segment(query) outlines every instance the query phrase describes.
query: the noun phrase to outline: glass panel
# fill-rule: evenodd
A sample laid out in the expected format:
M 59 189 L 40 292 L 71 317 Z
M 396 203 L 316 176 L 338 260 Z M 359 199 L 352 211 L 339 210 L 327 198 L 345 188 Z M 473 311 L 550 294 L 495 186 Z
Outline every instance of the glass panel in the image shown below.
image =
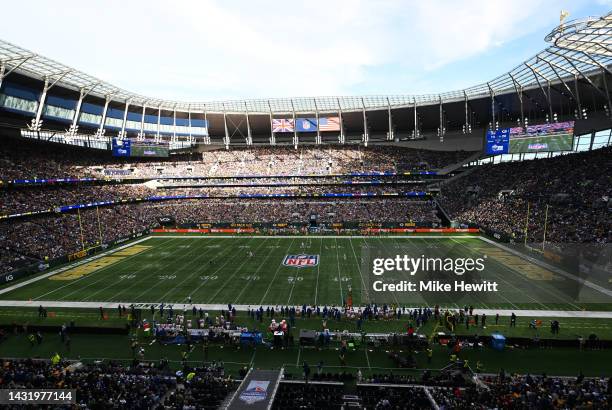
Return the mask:
M 23 112 L 35 114 L 37 109 L 38 104 L 36 101 L 32 101 L 12 96 L 0 94 L 0 106 L 4 107 L 5 109 Z

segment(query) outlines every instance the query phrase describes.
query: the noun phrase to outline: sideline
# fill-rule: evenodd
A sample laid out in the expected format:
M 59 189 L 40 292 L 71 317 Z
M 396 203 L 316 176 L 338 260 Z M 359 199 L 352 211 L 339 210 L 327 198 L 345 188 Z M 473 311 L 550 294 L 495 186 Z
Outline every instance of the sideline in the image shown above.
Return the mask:
M 555 310 L 532 310 L 490 309 L 474 309 L 474 312 L 481 314 L 483 313 L 490 317 L 500 314 L 500 316 L 509 316 L 513 313 L 520 317 L 547 317 L 570 318 L 581 318 L 612 319 L 612 311 L 577 311 Z M 0 300 L 0 307 L 22 307 L 35 308 L 41 305 L 45 307 L 62 308 L 82 308 L 97 309 L 101 307 L 105 309 L 115 309 L 120 305 L 130 304 L 130 302 L 81 302 L 59 301 L 38 301 Z M 227 310 L 228 306 L 225 304 L 186 304 L 179 303 L 175 304 L 165 304 L 165 307 L 172 305 L 177 312 L 183 309 L 190 310 L 194 307 L 208 311 L 214 311 Z M 158 302 L 150 303 L 133 303 L 135 308 L 144 309 L 150 309 L 151 305 L 158 307 Z M 238 311 L 246 311 L 253 308 L 259 307 L 259 305 L 231 305 Z M 281 305 L 260 305 L 265 309 L 268 307 L 280 308 Z M 420 306 L 412 307 L 407 306 L 406 309 L 418 309 Z M 301 309 L 301 306 L 293 306 L 297 308 Z
M 117 248 L 113 248 L 105 252 L 88 257 L 79 261 L 62 267 L 41 275 L 37 275 L 34 277 L 0 289 L 0 295 L 4 294 L 30 284 L 41 280 L 84 264 L 132 246 L 150 239 L 150 235 L 132 242 L 130 242 Z

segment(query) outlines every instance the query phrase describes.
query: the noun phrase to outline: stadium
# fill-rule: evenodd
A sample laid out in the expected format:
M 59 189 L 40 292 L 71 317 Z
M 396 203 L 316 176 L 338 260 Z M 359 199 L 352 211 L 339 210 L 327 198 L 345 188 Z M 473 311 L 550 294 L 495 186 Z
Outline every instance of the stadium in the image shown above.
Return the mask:
M 175 101 L 134 93 L 8 41 L 0 40 L 0 397 L 1 405 L 62 408 L 199 409 L 310 409 L 611 408 L 612 385 L 612 12 L 598 16 L 562 21 L 546 35 L 544 49 L 503 74 L 469 88 L 435 94 L 300 97 L 193 102 Z

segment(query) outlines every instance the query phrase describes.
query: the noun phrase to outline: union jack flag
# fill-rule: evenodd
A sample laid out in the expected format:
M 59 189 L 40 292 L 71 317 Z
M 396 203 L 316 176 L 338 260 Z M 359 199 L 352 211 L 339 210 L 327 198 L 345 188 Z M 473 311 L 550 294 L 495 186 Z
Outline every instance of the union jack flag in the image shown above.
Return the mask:
M 276 133 L 277 132 L 294 132 L 294 120 L 292 119 L 273 119 L 272 122 L 272 131 Z
M 319 119 L 319 130 L 322 131 L 340 131 L 340 121 L 339 117 L 324 117 Z

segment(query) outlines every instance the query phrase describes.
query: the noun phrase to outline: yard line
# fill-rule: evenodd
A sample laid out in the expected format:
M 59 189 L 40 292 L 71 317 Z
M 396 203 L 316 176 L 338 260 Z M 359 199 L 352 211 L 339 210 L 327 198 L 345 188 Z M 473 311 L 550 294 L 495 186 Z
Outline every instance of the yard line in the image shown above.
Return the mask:
M 362 291 L 365 290 L 367 298 L 369 302 L 370 297 L 369 294 L 369 289 L 367 289 L 364 281 L 363 276 L 361 269 L 361 264 L 357 257 L 352 241 L 353 240 L 349 238 L 349 243 L 350 243 L 357 266 L 360 276 L 362 284 Z M 365 239 L 364 237 L 360 238 L 363 239 L 365 244 Z
M 297 281 L 298 281 L 298 272 L 300 271 L 296 271 L 296 276 L 294 276 L 294 280 L 292 281 L 290 290 L 287 302 L 286 304 L 289 305 L 290 303 L 291 297 Z M 308 243 L 307 241 L 307 246 L 309 247 Z
M 206 266 L 206 264 L 200 262 L 204 256 L 208 255 L 211 252 L 216 250 L 218 248 L 210 247 L 208 250 L 194 258 L 192 262 L 185 265 L 183 268 L 175 272 L 178 272 L 183 269 L 194 264 L 198 264 L 201 266 L 197 269 L 195 271 L 170 289 L 163 295 L 159 299 L 163 301 L 170 294 L 182 284 L 193 277 L 195 275 L 202 271 Z M 186 296 L 191 296 L 192 294 L 191 292 Z M 180 301 L 176 302 L 180 304 Z M 141 293 L 138 297 L 142 295 Z
M 576 277 L 565 271 L 555 266 L 527 255 L 518 251 L 501 244 L 482 236 L 478 236 L 479 239 L 484 242 L 495 246 L 530 262 L 536 265 L 557 273 L 565 278 L 573 280 L 601 293 L 608 296 L 612 296 L 612 290 L 608 289 L 584 279 Z
M 260 271 L 262 267 L 266 265 L 266 262 L 269 258 L 274 252 L 276 248 L 274 247 L 277 245 L 270 246 L 270 250 L 268 254 L 265 258 L 263 262 L 259 264 L 256 270 L 252 275 L 256 275 Z M 234 304 L 237 304 L 239 299 L 242 295 L 244 291 L 249 287 L 244 285 L 242 289 L 234 301 Z M 280 238 L 278 243 L 280 243 Z
M 493 275 L 519 292 L 524 294 L 533 301 L 537 304 L 541 305 L 545 309 L 548 307 L 531 296 L 530 294 L 523 291 L 512 283 L 504 279 L 502 275 L 497 274 L 496 270 L 492 270 Z M 521 273 L 516 272 L 511 268 L 500 262 L 495 261 L 505 268 L 516 274 L 520 276 L 523 281 L 525 280 L 525 277 L 520 274 Z M 518 309 L 518 306 L 508 299 L 503 293 L 502 291 L 497 294 L 500 296 L 513 306 L 513 307 Z M 471 249 L 460 242 L 458 242 L 453 239 L 450 240 L 457 243 L 461 246 L 469 250 Z
M 33 299 L 34 300 L 41 300 L 41 298 L 48 295 L 65 288 L 73 285 L 85 279 L 90 278 L 94 275 L 103 271 L 111 267 L 113 265 L 108 265 L 93 272 L 73 281 L 71 281 L 65 285 L 50 291 Z M 126 257 L 122 261 L 133 258 L 149 251 L 154 248 L 151 248 L 140 253 Z M 59 298 L 59 300 L 63 299 L 68 295 L 64 295 Z M 85 288 L 80 288 L 76 290 L 79 291 Z M 172 240 L 165 242 L 168 243 L 172 241 Z M 69 295 L 75 292 L 70 292 Z M 107 279 L 105 276 L 103 279 Z M 81 264 L 75 265 L 80 266 Z M 113 251 L 110 255 L 112 255 Z M 93 283 L 97 283 L 99 281 Z
M 422 241 L 415 241 L 412 239 L 407 238 L 403 238 L 401 239 L 405 239 L 405 243 L 407 243 L 410 248 L 414 248 L 417 255 L 419 255 L 423 253 L 421 248 L 413 243 L 419 243 Z M 422 303 L 426 304 L 425 301 L 424 297 L 420 293 L 416 293 L 420 299 L 420 303 Z M 397 241 L 395 236 L 394 238 L 393 236 L 393 241 L 398 245 L 401 247 L 395 249 L 402 249 L 402 242 Z M 425 239 L 425 243 L 428 244 L 427 239 Z
M 150 274 L 145 274 L 143 278 L 138 278 L 129 286 L 114 294 L 110 299 L 116 299 L 119 295 L 136 286 L 145 284 L 146 291 L 141 293 L 132 299 L 134 300 L 130 301 L 136 302 L 141 295 L 150 290 L 155 288 L 156 284 L 149 288 L 146 285 L 146 281 L 150 279 L 156 275 L 159 275 L 160 269 L 152 269 Z M 116 285 L 119 282 L 113 282 L 107 286 L 89 295 L 87 299 L 91 299 L 95 295 L 103 291 Z M 168 251 L 169 254 L 161 258 L 161 260 L 166 260 L 171 259 L 179 253 L 180 253 L 180 248 L 176 251 L 172 252 Z M 191 249 L 183 256 L 186 257 L 198 249 Z M 136 271 L 136 273 L 140 272 L 147 269 L 146 263 L 144 266 Z M 172 260 L 164 265 L 164 268 L 167 268 L 172 262 Z
M 371 369 L 370 361 L 369 358 L 368 353 L 368 349 L 366 345 L 365 349 L 364 349 L 367 362 L 368 368 Z
M 396 305 L 399 306 L 400 304 L 398 300 L 396 294 L 395 296 L 395 292 L 391 292 L 394 300 L 395 300 Z M 382 243 L 384 247 L 385 246 L 383 242 L 380 237 L 376 237 L 377 240 Z M 393 240 L 394 244 L 398 244 L 397 243 L 394 238 Z M 365 240 L 364 238 L 364 242 L 365 244 Z
M 317 284 L 315 287 L 315 305 L 316 307 L 316 303 L 318 288 L 318 276 L 319 268 L 321 261 L 321 256 L 322 238 L 319 252 L 319 260 L 317 264 Z M 291 298 L 298 281 L 297 278 L 297 273 L 295 279 L 293 282 L 290 291 L 287 303 L 287 305 L 290 305 Z M 309 250 L 312 246 L 312 240 L 309 239 L 307 242 L 307 247 Z
M 283 265 L 281 261 L 278 267 L 264 294 L 261 299 L 259 304 L 262 305 L 264 300 L 267 295 L 279 272 Z M 288 252 L 292 245 L 295 240 L 295 237 L 292 239 L 286 252 L 289 254 L 289 252 Z
M 159 275 L 161 273 L 159 268 L 153 269 L 149 274 L 145 274 L 145 276 L 136 281 L 126 288 L 115 294 L 111 297 L 111 301 L 117 299 L 119 295 L 130 289 L 135 286 L 144 287 L 147 289 L 136 296 L 129 302 L 135 302 L 147 291 L 155 287 L 155 285 L 150 288 L 147 286 L 146 282 L 153 279 L 155 275 Z M 162 258 L 162 260 L 173 257 L 181 252 L 178 250 L 174 252 L 169 252 L 166 258 Z M 195 250 L 197 250 L 197 246 L 193 249 L 189 249 L 183 257 L 185 258 L 189 255 Z M 164 267 L 165 268 L 170 264 L 165 264 Z M 172 271 L 173 274 L 178 271 Z
M 476 299 L 473 304 L 480 305 L 483 305 L 478 307 L 486 309 L 492 308 L 485 303 L 478 297 L 478 293 L 474 293 L 470 296 Z M 455 240 L 454 238 L 450 238 L 450 241 L 456 243 L 464 248 L 468 251 L 471 256 L 475 251 L 474 249 L 460 242 Z M 515 308 L 518 308 L 512 301 L 505 296 L 503 292 L 498 294 L 498 296 L 504 299 L 508 303 Z M 448 257 L 448 254 L 453 250 L 452 246 L 451 248 L 447 247 L 447 254 L 442 253 L 441 256 L 444 257 Z M 454 303 L 456 309 L 463 309 L 456 303 Z M 450 273 L 449 275 L 452 279 L 453 276 Z M 446 243 L 449 241 L 445 240 L 444 242 Z
M 452 248 L 448 248 L 448 237 L 439 237 L 430 245 L 434 245 L 433 246 L 432 254 L 443 258 L 447 257 L 451 254 Z M 472 302 L 475 304 L 480 304 L 486 309 L 490 308 L 483 302 L 480 299 L 476 298 L 477 302 Z M 426 253 L 420 248 L 414 246 L 414 247 L 419 255 Z M 427 239 L 434 239 L 432 238 L 420 238 L 424 240 L 424 241 L 428 248 L 431 242 Z M 453 303 L 454 308 L 461 309 L 461 308 L 457 303 Z M 471 253 L 474 250 L 466 247 Z M 453 275 L 449 273 L 448 277 L 453 278 Z M 445 306 L 445 304 L 439 303 L 440 306 Z M 511 304 L 512 304 L 507 298 L 506 300 Z
M 123 260 L 116 265 L 119 267 L 118 271 L 115 276 L 118 277 L 125 273 L 126 274 L 132 273 L 136 274 L 141 272 L 147 269 L 146 264 L 145 264 L 140 268 L 134 271 L 131 269 L 134 269 L 132 263 L 125 264 L 125 268 L 122 267 Z M 94 301 L 93 296 L 109 288 L 114 286 L 123 281 L 120 277 L 118 280 L 112 281 L 108 285 L 97 291 L 92 293 L 88 293 L 86 298 L 82 299 L 84 301 Z M 75 290 L 77 291 L 81 291 L 100 282 L 105 281 L 109 279 L 108 277 L 102 277 L 94 282 L 86 285 L 85 287 Z M 165 243 L 159 247 L 156 245 L 147 251 L 160 251 L 160 249 L 165 249 L 165 246 L 169 245 L 171 241 Z M 166 257 L 162 257 L 159 261 L 162 261 L 173 256 L 170 251 Z M 65 295 L 60 299 L 63 299 L 73 293 L 76 291 L 74 291 L 67 295 Z M 137 279 L 134 283 L 141 283 Z M 110 298 L 112 300 L 116 295 Z
M 444 237 L 439 237 L 436 244 L 434 240 L 432 254 L 445 258 L 451 254 L 452 248 L 449 248 L 448 243 L 448 238 Z M 476 293 L 470 296 L 473 297 L 477 300 L 473 304 L 480 304 L 482 308 L 489 309 L 489 306 L 480 299 Z M 415 247 L 418 254 L 425 254 L 422 249 Z M 474 250 L 462 244 L 459 244 L 466 248 L 471 254 Z M 454 307 L 458 309 L 462 309 L 457 303 L 453 303 Z M 428 247 L 430 243 L 426 238 L 423 238 L 425 243 Z M 453 274 L 449 273 L 448 277 L 453 278 Z M 443 245 L 442 249 L 437 245 Z M 511 304 L 512 304 L 507 298 L 506 300 Z
M 222 254 L 225 258 L 225 262 L 219 266 L 214 265 L 215 269 L 209 274 L 207 279 L 203 280 L 190 294 L 191 296 L 195 295 L 198 291 L 210 281 L 212 277 L 223 269 L 226 265 L 232 261 L 232 257 L 225 257 L 232 252 L 236 250 L 234 243 L 232 245 L 227 245 L 226 251 L 221 254 L 216 255 L 217 260 Z M 240 241 L 244 241 L 245 237 L 240 237 Z M 250 237 L 246 237 L 248 243 L 250 239 L 253 239 Z
M 323 240 L 321 237 L 320 241 L 319 254 L 319 261 L 317 265 L 317 272 L 315 289 L 315 293 L 314 306 L 317 306 L 318 292 L 319 279 L 320 271 L 320 266 L 322 262 L 322 244 Z
M 18 282 L 12 285 L 4 287 L 0 290 L 0 295 L 13 291 L 25 286 L 42 280 L 84 264 L 94 261 L 103 257 L 124 249 L 148 240 L 149 238 L 144 237 L 120 246 L 120 247 L 108 250 L 101 253 L 90 256 L 60 268 L 54 269 L 46 273 L 38 275 L 30 279 Z
M 342 281 L 340 275 L 340 268 L 338 248 L 338 243 L 336 238 L 334 238 L 337 257 L 336 256 L 337 264 L 338 282 L 339 286 L 341 299 L 340 300 L 340 304 L 342 304 L 344 300 L 342 288 Z
M 212 276 L 213 276 L 226 266 L 231 260 L 231 258 L 226 258 L 226 261 L 220 267 L 216 269 L 209 275 L 207 279 L 203 280 L 191 293 L 191 295 L 195 295 L 198 291 L 210 281 Z M 231 246 L 228 246 L 227 251 L 222 255 L 226 255 L 235 249 Z
M 216 296 L 220 293 L 222 289 L 224 289 L 227 284 L 231 282 L 234 277 L 239 273 L 241 269 L 248 260 L 248 258 L 244 258 L 242 262 L 237 269 L 235 269 L 234 273 L 226 280 L 222 286 L 218 288 L 214 295 L 209 299 L 209 303 L 213 301 Z M 255 250 L 256 251 L 257 251 L 262 248 L 263 245 L 268 242 L 268 238 L 260 243 Z M 224 263 L 224 265 L 222 267 L 226 265 Z M 220 267 L 219 270 L 221 269 Z

